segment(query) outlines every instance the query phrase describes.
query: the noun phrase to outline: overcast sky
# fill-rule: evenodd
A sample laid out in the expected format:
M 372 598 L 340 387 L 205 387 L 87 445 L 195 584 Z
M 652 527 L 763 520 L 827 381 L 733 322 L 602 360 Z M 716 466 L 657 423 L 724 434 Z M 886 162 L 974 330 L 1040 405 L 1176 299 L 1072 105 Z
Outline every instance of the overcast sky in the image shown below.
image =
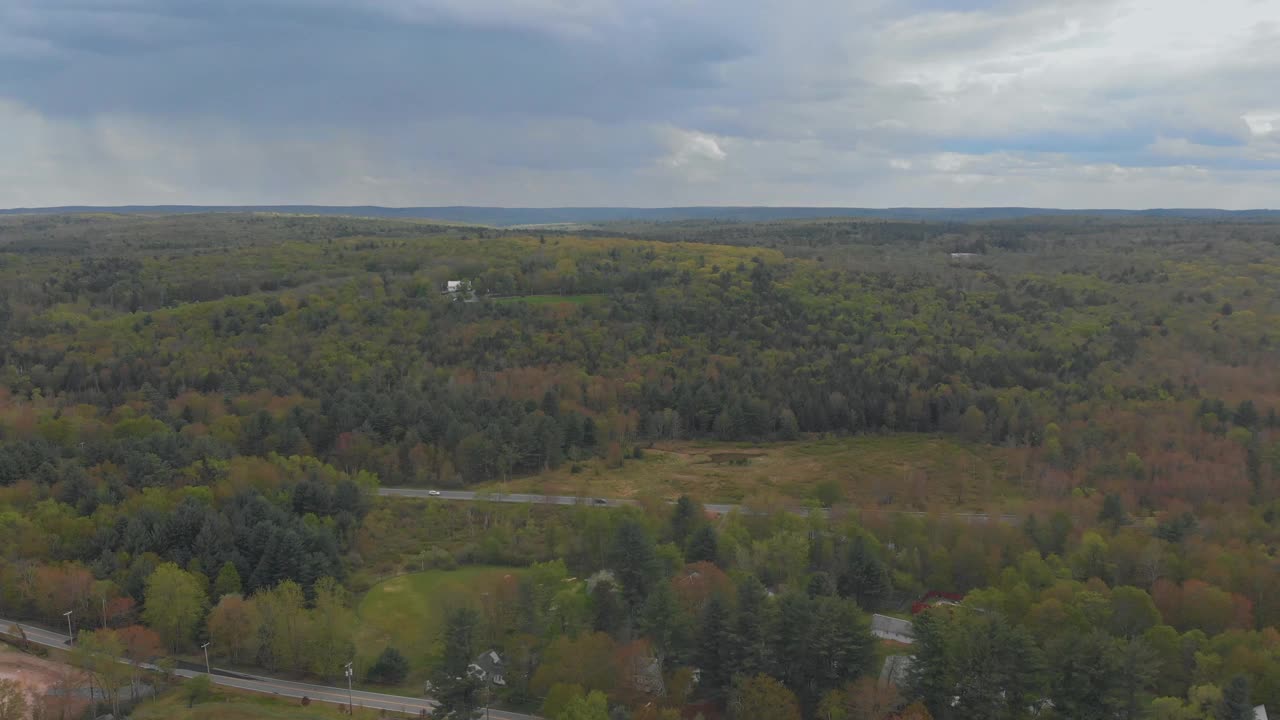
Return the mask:
M 953 0 L 0 0 L 0 207 L 76 204 L 145 204 L 620 205 L 646 206 L 724 204 L 879 206 L 1280 207 L 1280 0 Z

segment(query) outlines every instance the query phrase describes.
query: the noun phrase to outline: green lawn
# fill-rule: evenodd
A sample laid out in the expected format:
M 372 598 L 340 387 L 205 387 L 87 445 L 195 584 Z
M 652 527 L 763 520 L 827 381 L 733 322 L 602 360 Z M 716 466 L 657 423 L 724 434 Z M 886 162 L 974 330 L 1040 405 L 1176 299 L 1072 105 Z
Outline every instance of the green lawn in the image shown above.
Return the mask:
M 357 665 L 366 669 L 387 646 L 394 646 L 410 660 L 415 681 L 421 677 L 423 669 L 430 666 L 440 651 L 442 626 L 445 615 L 452 608 L 467 605 L 478 605 L 481 593 L 486 592 L 506 574 L 519 576 L 524 570 L 516 568 L 484 567 L 468 567 L 455 570 L 436 570 L 399 576 L 376 585 L 362 597 L 357 607 L 358 623 L 356 634 Z M 405 687 L 416 694 L 421 688 L 420 683 L 411 683 Z
M 143 703 L 130 716 L 136 720 L 334 720 L 351 716 L 339 711 L 336 705 L 314 702 L 306 707 L 301 706 L 300 700 L 277 698 L 244 692 L 229 691 L 221 688 L 217 689 L 209 699 L 188 709 L 186 698 L 180 688 L 155 700 Z M 357 708 L 355 718 L 379 718 L 377 711 Z

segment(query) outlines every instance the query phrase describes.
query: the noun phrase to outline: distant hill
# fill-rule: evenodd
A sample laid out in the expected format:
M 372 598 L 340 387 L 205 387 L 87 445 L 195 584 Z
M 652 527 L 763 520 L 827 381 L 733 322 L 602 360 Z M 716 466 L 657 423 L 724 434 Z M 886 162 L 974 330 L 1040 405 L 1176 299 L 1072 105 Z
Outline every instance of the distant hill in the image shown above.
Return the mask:
M 1022 207 L 944 208 L 895 208 L 707 206 L 653 208 L 604 207 L 518 208 L 467 206 L 411 207 L 286 205 L 236 206 L 159 205 L 155 206 L 77 206 L 0 209 L 0 214 L 41 214 L 103 212 L 134 214 L 167 214 L 213 212 L 270 212 L 317 215 L 344 215 L 385 218 L 426 219 L 500 226 L 627 221 L 723 220 L 748 222 L 828 217 L 856 217 L 890 220 L 960 222 L 1003 220 L 1039 216 L 1182 218 L 1208 220 L 1280 220 L 1280 210 L 1160 209 L 1135 210 L 1030 208 Z

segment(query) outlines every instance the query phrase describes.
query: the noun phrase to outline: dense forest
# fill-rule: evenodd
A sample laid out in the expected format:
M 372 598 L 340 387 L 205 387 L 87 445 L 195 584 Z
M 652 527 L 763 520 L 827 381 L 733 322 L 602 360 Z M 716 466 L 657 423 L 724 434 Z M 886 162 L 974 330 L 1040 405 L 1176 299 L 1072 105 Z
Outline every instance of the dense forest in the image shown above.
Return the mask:
M 589 717 L 600 704 L 641 719 L 688 710 L 737 718 L 1230 718 L 1248 702 L 1280 704 L 1280 362 L 1280 224 L 1158 219 L 1031 218 L 965 224 L 854 220 L 619 224 L 584 233 L 514 231 L 410 221 L 256 214 L 170 216 L 61 215 L 0 217 L 0 614 L 52 623 L 71 607 L 106 649 L 184 653 L 209 638 L 227 662 L 332 679 L 354 651 L 349 619 L 360 594 L 395 572 L 479 564 L 528 569 L 450 612 L 442 633 L 357 659 L 363 676 L 392 684 L 430 675 L 437 698 L 460 717 L 478 707 L 480 687 L 458 679 L 479 649 L 502 648 L 512 678 L 503 701 L 555 717 Z M 829 515 L 800 516 L 766 497 L 724 517 L 709 517 L 693 499 L 621 509 L 425 504 L 376 497 L 378 486 L 473 487 L 561 468 L 608 473 L 667 443 L 692 441 L 752 446 L 880 434 L 929 434 L 1000 451 L 1008 494 L 983 500 L 1014 520 L 974 525 L 950 519 L 940 495 L 887 494 L 880 510 L 921 510 L 927 515 L 866 514 L 835 501 Z M 888 687 L 875 681 L 885 649 L 870 638 L 866 614 L 908 611 L 926 591 L 967 594 L 962 604 L 916 613 L 911 672 Z

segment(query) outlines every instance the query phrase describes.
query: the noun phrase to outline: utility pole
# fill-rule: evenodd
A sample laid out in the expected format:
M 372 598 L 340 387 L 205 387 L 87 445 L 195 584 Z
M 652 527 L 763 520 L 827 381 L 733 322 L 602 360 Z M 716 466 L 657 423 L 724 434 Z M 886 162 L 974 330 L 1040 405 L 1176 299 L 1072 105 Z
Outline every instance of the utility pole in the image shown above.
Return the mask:
M 352 681 L 354 672 L 352 667 L 353 663 L 349 662 L 344 667 L 345 675 L 348 681 L 349 696 L 348 711 L 348 715 L 353 715 L 354 711 L 352 692 Z
M 102 604 L 102 628 L 106 630 L 107 624 L 106 603 L 106 599 L 105 594 L 101 596 Z
M 67 619 L 69 642 L 69 647 L 74 647 L 74 637 L 72 629 L 72 622 L 71 617 L 74 610 L 70 610 L 63 613 Z
M 206 673 L 211 677 L 211 669 L 209 659 L 208 648 L 211 643 L 207 642 L 201 646 L 204 652 L 206 663 Z

